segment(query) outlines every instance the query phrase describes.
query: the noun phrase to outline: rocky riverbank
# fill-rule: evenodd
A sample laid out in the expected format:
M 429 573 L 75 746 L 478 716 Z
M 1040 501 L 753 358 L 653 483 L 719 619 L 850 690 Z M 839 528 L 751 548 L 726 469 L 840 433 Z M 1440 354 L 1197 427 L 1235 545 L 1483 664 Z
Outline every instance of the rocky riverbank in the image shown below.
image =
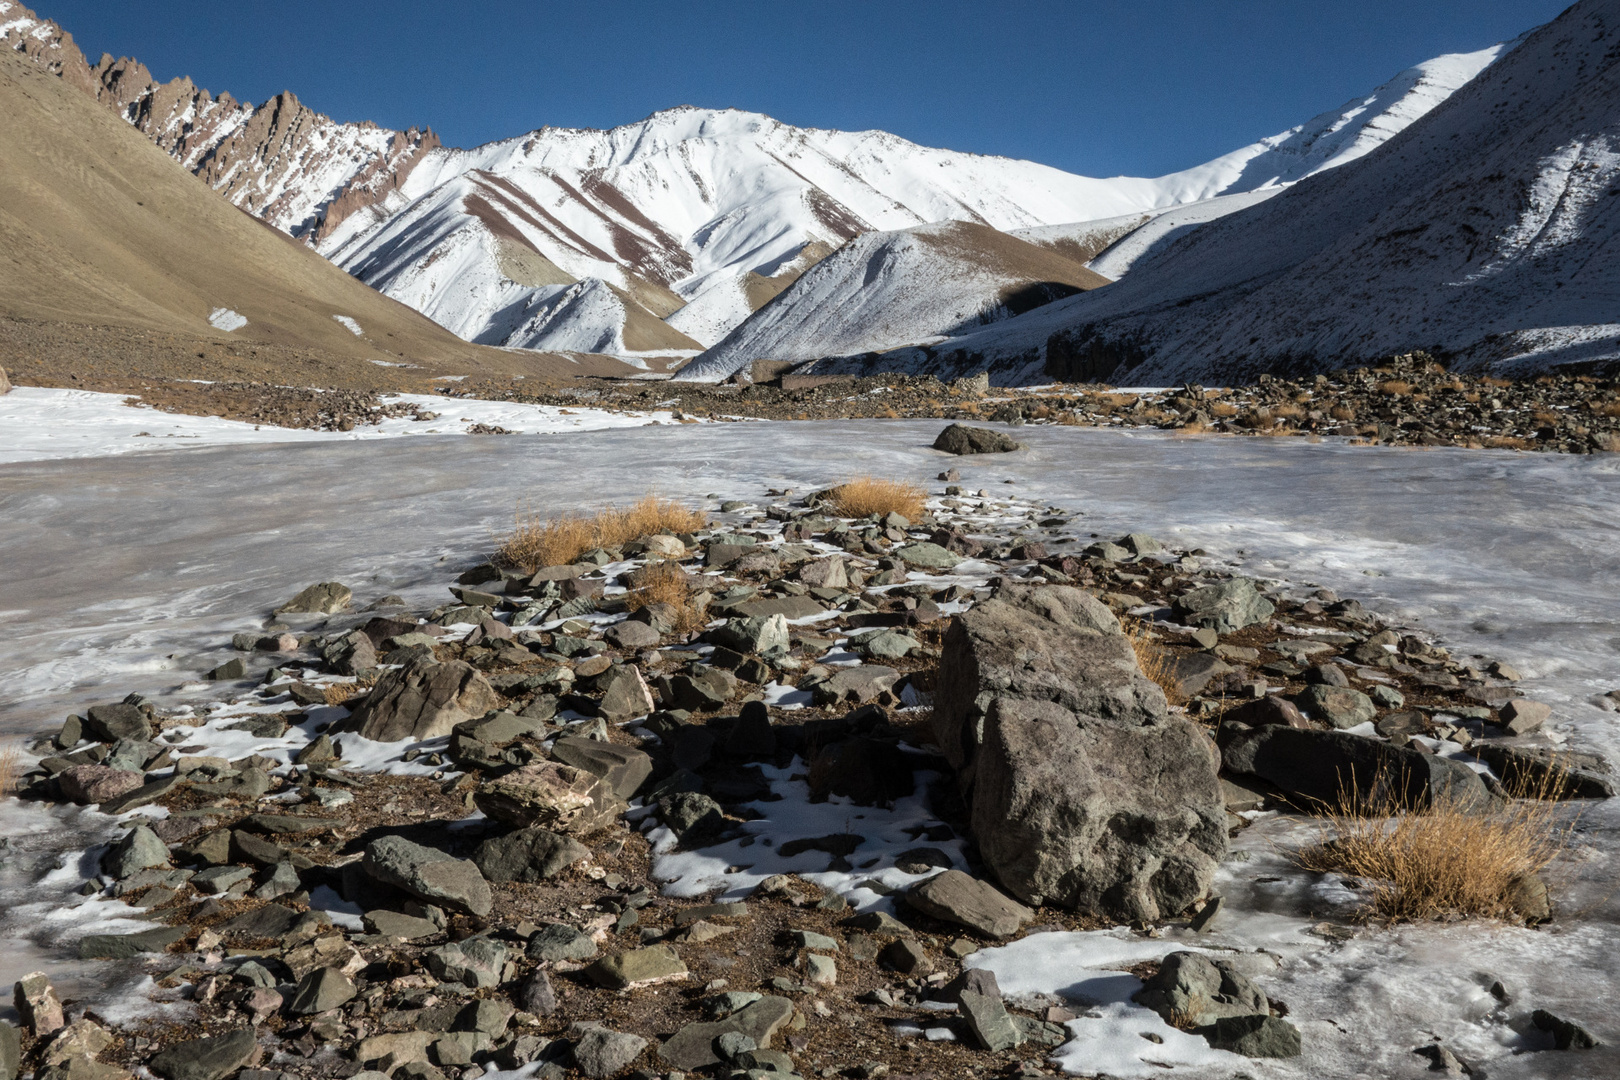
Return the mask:
M 1568 374 L 1513 381 L 1450 372 L 1423 353 L 1393 357 L 1378 365 L 1299 380 L 1262 376 L 1258 384 L 1229 388 L 1181 387 L 1149 392 L 1123 391 L 1104 386 L 1056 386 L 1030 390 L 989 386 L 981 376 L 944 384 L 931 376 L 809 377 L 779 376 L 770 381 L 715 386 L 674 382 L 647 384 L 582 379 L 576 386 L 539 388 L 510 384 L 468 383 L 443 391 L 448 395 L 613 409 L 673 408 L 712 420 L 740 417 L 777 420 L 893 418 L 1148 428 L 1237 435 L 1346 437 L 1368 445 L 1445 446 L 1583 453 L 1620 451 L 1620 379 Z
M 438 608 L 419 612 L 330 583 L 313 586 L 233 642 L 238 654 L 208 672 L 218 691 L 171 709 L 128 699 L 67 719 L 23 781 L 22 798 L 93 803 L 127 821 L 83 892 L 128 903 L 153 924 L 136 935 L 82 937 L 77 953 L 144 965 L 160 998 L 191 1005 L 162 1019 L 115 1024 L 58 1002 L 41 979 L 19 983 L 20 1034 L 0 1027 L 0 1074 L 110 1080 L 145 1067 L 169 1080 L 299 1077 L 436 1080 L 528 1066 L 539 1075 L 1038 1076 L 1088 1002 L 1003 992 L 983 956 L 1032 935 L 1133 923 L 1152 958 L 1127 964 L 1148 1035 L 1258 1057 L 1300 1052 L 1299 1017 L 1268 997 L 1254 957 L 1202 958 L 1198 934 L 1222 914 L 1208 887 L 1232 835 L 1260 811 L 1335 799 L 1344 779 L 1402 776 L 1412 800 L 1490 808 L 1524 780 L 1551 775 L 1563 795 L 1607 798 L 1613 786 L 1602 761 L 1549 752 L 1540 730 L 1551 711 L 1515 690 L 1518 672 L 1487 657 L 1459 656 L 1334 594 L 1232 576 L 1200 551 L 1171 550 L 1147 535 L 1095 537 L 1073 511 L 965 489 L 947 475 L 920 518 L 839 519 L 816 493 L 768 492 L 756 503 L 726 503 L 712 528 L 591 551 L 565 567 L 467 567 Z M 1550 1052 L 1591 1041 L 1583 1028 L 1521 1004 L 1522 1021 Z M 1557 916 L 1553 897 L 1531 886 L 1516 896 L 1514 918 L 1534 924 Z M 655 598 L 644 589 L 648 563 L 679 566 L 689 588 Z M 1154 795 L 1139 769 L 1177 774 L 1175 791 Z M 1142 824 L 1129 837 L 1099 826 L 1124 816 Z

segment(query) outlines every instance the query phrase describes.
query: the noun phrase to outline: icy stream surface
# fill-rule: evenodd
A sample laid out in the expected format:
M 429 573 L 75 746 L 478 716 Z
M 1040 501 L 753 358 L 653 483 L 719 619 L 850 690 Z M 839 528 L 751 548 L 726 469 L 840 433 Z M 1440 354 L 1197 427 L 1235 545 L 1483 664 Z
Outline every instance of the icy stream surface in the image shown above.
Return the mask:
M 1080 511 L 1080 539 L 1143 530 L 1261 575 L 1326 586 L 1437 637 L 1457 654 L 1482 653 L 1520 668 L 1527 694 L 1553 704 L 1552 738 L 1620 760 L 1620 718 L 1594 702 L 1620 680 L 1620 459 L 1447 450 L 1389 450 L 1292 439 L 1230 439 L 1044 427 L 1019 430 L 1030 451 L 998 458 L 950 458 L 929 449 L 938 421 L 711 425 L 469 439 L 232 446 L 0 465 L 0 615 L 7 633 L 0 673 L 0 734 L 48 731 L 69 712 L 134 691 L 160 697 L 228 657 L 229 634 L 256 628 L 271 608 L 314 580 L 343 580 L 362 605 L 391 592 L 423 605 L 443 602 L 452 572 L 483 554 L 521 505 L 547 513 L 633 499 L 649 491 L 702 503 L 709 494 L 764 504 L 766 486 L 806 491 L 861 472 L 926 482 L 955 465 L 965 486 Z M 1411 1050 L 1438 1039 L 1494 1077 L 1620 1077 L 1620 913 L 1615 876 L 1620 808 L 1584 806 L 1576 855 L 1556 870 L 1561 917 L 1539 932 L 1482 924 L 1366 930 L 1341 943 L 1311 932 L 1326 917 L 1342 922 L 1346 890 L 1289 869 L 1282 856 L 1303 826 L 1273 819 L 1245 832 L 1218 885 L 1229 908 L 1195 947 L 1243 950 L 1264 990 L 1288 1003 L 1308 1053 L 1296 1062 L 1249 1062 L 1168 1043 L 1157 1065 L 1151 1052 L 1119 1056 L 1119 1036 L 1139 1019 L 1120 1003 L 1117 972 L 1055 1060 L 1124 1076 L 1426 1076 L 1427 1062 Z M 24 808 L 10 802 L 0 821 L 13 846 L 0 871 L 0 984 L 40 962 L 37 919 L 79 880 L 74 863 L 47 873 L 69 837 L 82 849 L 110 828 L 93 810 Z M 1028 994 L 1077 987 L 1141 945 L 1155 957 L 1184 945 L 1116 932 L 1055 937 L 1041 955 L 1066 957 L 1063 971 L 988 949 L 976 959 Z M 1540 1006 L 1580 1021 L 1608 1045 L 1587 1054 L 1524 1053 L 1527 1013 Z M 1504 980 L 1514 1000 L 1501 1008 L 1487 991 L 1493 977 Z M 91 996 L 73 964 L 52 967 Z M 75 910 L 80 921 L 101 917 L 90 903 Z

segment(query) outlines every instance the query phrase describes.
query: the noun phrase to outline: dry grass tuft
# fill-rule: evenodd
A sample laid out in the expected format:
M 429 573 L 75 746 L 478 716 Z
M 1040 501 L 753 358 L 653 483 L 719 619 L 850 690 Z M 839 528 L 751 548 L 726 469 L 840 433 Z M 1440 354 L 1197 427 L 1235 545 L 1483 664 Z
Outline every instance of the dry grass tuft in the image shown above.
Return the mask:
M 1523 450 L 1528 449 L 1530 445 L 1529 441 L 1522 438 L 1510 436 L 1484 436 L 1482 440 L 1485 448 Z
M 1182 705 L 1186 702 L 1180 690 L 1173 653 L 1151 637 L 1148 625 L 1138 618 L 1125 618 L 1120 621 L 1135 654 L 1139 666 L 1146 677 L 1161 687 L 1170 705 Z
M 542 519 L 525 511 L 519 513 L 514 531 L 498 547 L 495 557 L 498 564 L 533 572 L 546 566 L 572 563 L 587 551 L 600 547 L 613 547 L 645 535 L 687 533 L 703 528 L 708 522 L 703 512 L 689 510 L 676 502 L 649 495 L 627 508 L 610 507 L 590 516 L 571 514 L 549 519 Z
M 1238 411 L 1237 406 L 1229 402 L 1215 402 L 1210 406 L 1210 410 L 1213 416 L 1220 418 L 1229 418 L 1235 416 Z
M 1610 401 L 1606 402 L 1594 403 L 1592 407 L 1594 411 L 1601 415 L 1609 417 L 1620 417 L 1620 401 Z
M 1403 396 L 1410 395 L 1412 391 L 1411 384 L 1403 380 L 1391 380 L 1380 384 L 1377 388 L 1379 392 L 1388 396 Z
M 664 561 L 649 563 L 630 573 L 627 583 L 629 590 L 624 598 L 630 610 L 634 611 L 655 604 L 666 604 L 676 610 L 678 631 L 687 632 L 701 628 L 705 621 L 701 612 L 694 603 L 692 580 L 680 566 L 673 562 Z
M 859 476 L 829 490 L 825 498 L 826 504 L 842 517 L 860 518 L 875 514 L 881 516 L 894 512 L 914 521 L 922 517 L 925 511 L 925 492 L 916 486 L 908 483 L 865 476 Z
M 0 796 L 12 795 L 18 790 L 20 777 L 23 771 L 23 752 L 19 743 L 13 741 L 0 744 Z
M 1532 789 L 1520 789 L 1502 811 L 1472 814 L 1447 803 L 1433 808 L 1416 808 L 1395 797 L 1373 802 L 1347 792 L 1337 806 L 1320 814 L 1325 838 L 1295 854 L 1299 865 L 1310 871 L 1342 873 L 1373 884 L 1368 914 L 1398 921 L 1472 915 L 1520 921 L 1526 916 L 1515 896 L 1567 847 L 1575 821 L 1560 821 L 1551 779 Z
M 1330 416 L 1337 420 L 1344 421 L 1353 421 L 1356 417 L 1353 409 L 1345 405 L 1334 405 L 1330 410 Z

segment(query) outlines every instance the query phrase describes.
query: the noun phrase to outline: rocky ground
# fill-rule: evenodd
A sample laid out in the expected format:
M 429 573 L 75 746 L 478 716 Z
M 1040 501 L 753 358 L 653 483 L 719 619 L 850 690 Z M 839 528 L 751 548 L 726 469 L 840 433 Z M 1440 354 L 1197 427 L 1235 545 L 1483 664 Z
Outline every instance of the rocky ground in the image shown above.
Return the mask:
M 448 386 L 416 367 L 380 368 L 334 383 L 317 358 L 284 356 L 269 346 L 242 347 L 203 343 L 194 356 L 224 378 L 202 381 L 55 358 L 11 367 L 17 385 L 60 386 L 119 393 L 161 410 L 289 427 L 345 430 L 412 412 L 388 401 L 397 391 L 555 406 L 641 412 L 669 407 L 688 419 L 733 420 L 926 419 L 1162 429 L 1182 432 L 1272 436 L 1340 436 L 1365 445 L 1447 446 L 1577 453 L 1620 452 L 1620 380 L 1596 375 L 1562 374 L 1515 381 L 1451 373 L 1423 353 L 1394 357 L 1378 365 L 1297 380 L 1263 376 L 1258 384 L 1233 388 L 1182 387 L 1150 392 L 1123 392 L 1108 386 L 1056 386 L 1030 390 L 989 386 L 981 376 L 946 384 L 930 376 L 820 377 L 779 376 L 769 381 L 715 385 L 600 377 L 469 377 Z M 289 372 L 300 372 L 308 388 L 287 385 Z
M 1060 386 L 1031 390 L 987 386 L 980 378 L 945 384 L 932 377 L 780 378 L 770 383 L 714 386 L 673 382 L 648 384 L 606 380 L 580 380 L 578 385 L 536 388 L 489 382 L 461 384 L 445 393 L 553 405 L 644 410 L 655 404 L 705 418 L 747 417 L 778 420 L 892 418 L 1156 428 L 1189 432 L 1276 436 L 1341 435 L 1369 445 L 1449 446 L 1585 453 L 1620 450 L 1620 380 L 1592 375 L 1549 375 L 1519 382 L 1450 373 L 1423 354 L 1410 354 L 1370 367 L 1296 380 L 1263 376 L 1259 384 L 1227 389 L 1188 386 L 1156 392 L 1122 392 L 1107 386 Z
M 1566 798 L 1613 794 L 1605 762 L 1547 752 L 1538 733 L 1549 708 L 1519 695 L 1510 666 L 1448 650 L 1366 612 L 1355 600 L 1238 577 L 1144 535 L 1096 537 L 1074 513 L 963 489 L 947 474 L 923 518 L 838 519 L 815 493 L 766 492 L 758 504 L 727 503 L 713 528 L 589 552 L 567 567 L 471 566 L 430 612 L 379 598 L 362 610 L 341 583 L 315 584 L 233 643 L 239 654 L 210 672 L 219 700 L 161 709 L 136 697 L 69 717 L 22 780 L 21 798 L 92 804 L 127 821 L 82 893 L 124 900 L 153 923 L 138 934 L 83 937 L 78 956 L 144 965 L 163 1000 L 192 1003 L 187 1013 L 117 1025 L 58 998 L 42 976 L 17 984 L 21 1028 L 0 1025 L 0 1080 L 117 1080 L 145 1069 L 169 1080 L 474 1079 L 490 1065 L 548 1076 L 1038 1076 L 1084 1003 L 1002 995 L 991 972 L 962 962 L 980 949 L 1040 932 L 1132 923 L 1144 939 L 1206 926 L 1220 911 L 1209 881 L 1246 813 L 1335 798 L 1342 777 L 1403 776 L 1414 800 L 1498 806 L 1508 786 L 1551 775 Z M 1142 1004 L 1211 1045 L 1255 1057 L 1299 1054 L 1300 1033 L 1239 967 L 1166 945 L 1160 960 L 1135 966 Z M 829 799 L 850 806 L 837 832 L 759 831 L 766 810 L 804 789 L 803 814 Z M 691 606 L 637 599 L 630 576 L 657 560 L 683 567 Z M 1076 825 L 1127 816 L 1148 823 L 1123 861 L 1084 841 Z M 1591 1042 L 1577 1022 L 1535 1013 L 1548 1051 Z M 869 837 L 892 807 L 917 807 L 902 844 L 875 850 Z M 1546 889 L 1529 881 L 1514 899 L 1514 917 L 1533 924 L 1555 917 Z M 1143 766 L 1181 776 L 1168 799 L 1138 782 Z M 772 860 L 801 859 L 799 874 L 749 873 Z M 696 874 L 682 853 L 738 859 Z M 1413 1047 L 1445 1065 L 1443 1048 Z

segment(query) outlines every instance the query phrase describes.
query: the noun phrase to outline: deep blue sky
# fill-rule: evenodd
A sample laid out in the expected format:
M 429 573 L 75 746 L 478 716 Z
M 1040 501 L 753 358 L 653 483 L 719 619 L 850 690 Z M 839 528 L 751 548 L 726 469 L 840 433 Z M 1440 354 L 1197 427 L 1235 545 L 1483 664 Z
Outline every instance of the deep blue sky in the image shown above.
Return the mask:
M 283 89 L 340 120 L 370 120 L 389 127 L 431 125 L 448 145 L 469 146 L 547 125 L 610 128 L 675 104 L 751 109 L 803 126 L 888 130 L 923 144 L 1032 159 L 1086 175 L 1156 175 L 1193 165 L 1309 119 L 1433 55 L 1482 48 L 1557 16 L 1565 0 L 1360 0 L 1356 3 L 1205 0 L 940 2 L 819 0 L 813 3 L 596 0 L 563 4 L 508 0 L 359 2 L 172 0 L 33 0 L 72 32 L 92 62 L 104 51 L 139 58 L 163 81 L 186 73 L 202 86 L 258 102 Z

